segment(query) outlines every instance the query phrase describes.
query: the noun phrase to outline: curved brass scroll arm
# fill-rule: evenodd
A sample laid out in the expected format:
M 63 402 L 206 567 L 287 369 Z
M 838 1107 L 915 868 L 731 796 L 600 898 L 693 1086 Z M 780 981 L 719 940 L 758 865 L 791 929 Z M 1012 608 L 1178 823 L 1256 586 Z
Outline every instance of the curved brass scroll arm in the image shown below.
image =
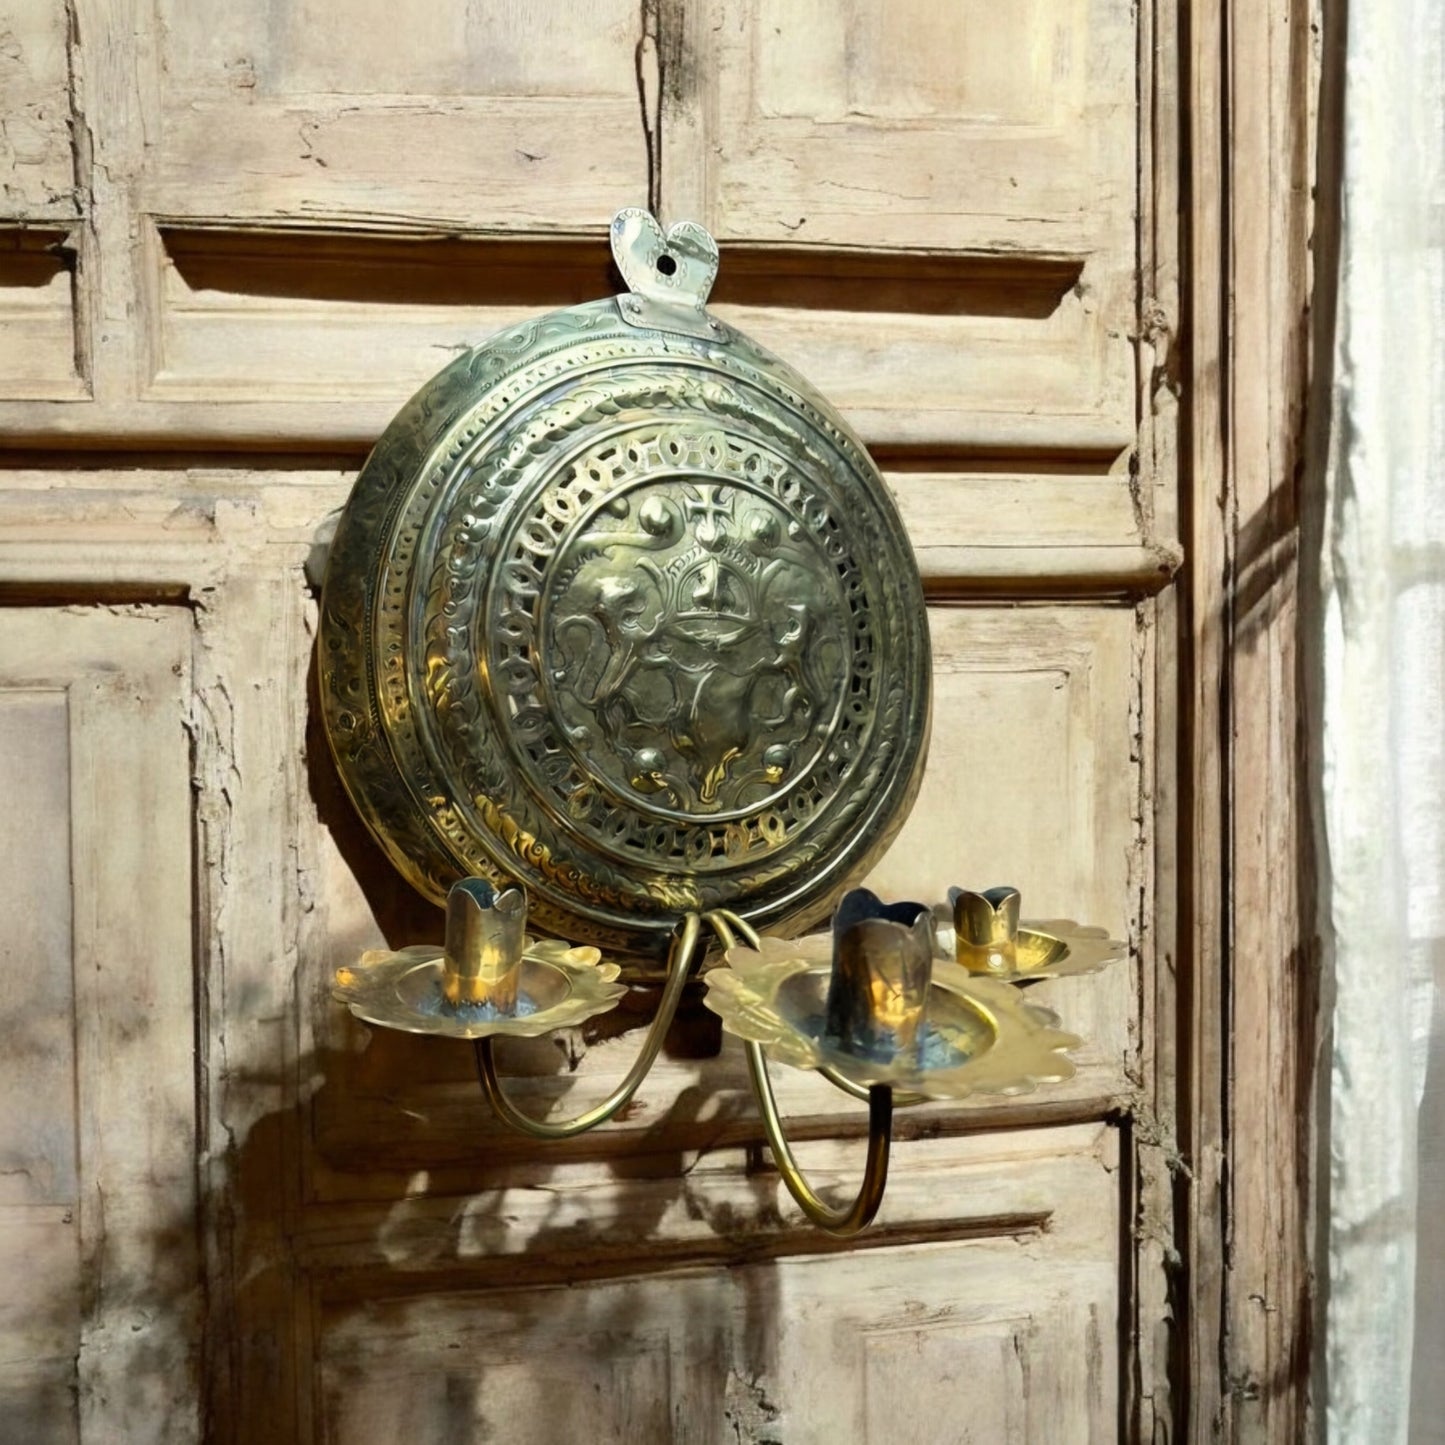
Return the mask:
M 818 1075 L 855 1099 L 866 1102 L 870 1096 L 870 1086 L 854 1083 L 833 1067 L 825 1065 L 815 1070 Z M 894 1091 L 893 1103 L 895 1108 L 912 1107 L 930 1102 L 928 1095 L 907 1091 Z
M 674 936 L 670 952 L 667 978 L 660 1004 L 638 1056 L 622 1083 L 606 1100 L 571 1120 L 556 1122 L 535 1120 L 522 1113 L 505 1097 L 495 1064 L 490 1036 L 473 1041 L 480 1083 L 493 1110 L 505 1124 L 536 1139 L 553 1140 L 572 1138 L 591 1129 L 613 1117 L 629 1102 L 655 1061 L 676 1012 L 689 975 L 701 933 L 701 920 L 695 912 L 684 915 L 680 933 Z
M 881 1205 L 886 1185 L 891 1141 L 892 1091 L 888 1085 L 873 1085 L 868 1089 L 869 1115 L 868 1147 L 863 1181 L 855 1201 L 847 1207 L 832 1209 L 813 1191 L 796 1162 L 783 1130 L 767 1069 L 766 1058 L 760 1045 L 750 1041 L 744 1044 L 750 1074 L 768 1140 L 781 1176 L 792 1197 L 812 1223 L 834 1235 L 847 1236 L 857 1233 L 871 1223 Z
M 858 1194 L 852 1204 L 838 1209 L 827 1205 L 812 1189 L 798 1165 L 784 1133 L 762 1046 L 747 1040 L 744 1045 L 750 1075 L 770 1149 L 787 1190 L 810 1221 L 827 1232 L 844 1237 L 858 1233 L 872 1221 L 881 1205 L 886 1185 L 890 1152 L 893 1091 L 888 1085 L 873 1085 L 866 1090 L 869 1107 L 869 1135 L 864 1177 Z M 726 910 L 715 910 L 703 916 L 726 948 L 735 945 L 737 932 L 753 947 L 761 945 L 757 932 L 741 918 Z

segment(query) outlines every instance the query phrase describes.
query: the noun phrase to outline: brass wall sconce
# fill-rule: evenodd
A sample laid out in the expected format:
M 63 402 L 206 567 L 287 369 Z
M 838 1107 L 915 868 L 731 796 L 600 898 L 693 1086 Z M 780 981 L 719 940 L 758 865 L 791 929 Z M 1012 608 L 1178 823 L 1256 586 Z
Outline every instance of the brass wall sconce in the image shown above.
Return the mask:
M 866 874 L 900 827 L 920 785 L 929 729 L 930 649 L 922 586 L 907 536 L 879 472 L 845 422 L 802 377 L 706 309 L 719 258 L 714 239 L 692 222 L 663 231 L 646 211 L 624 210 L 611 223 L 612 252 L 627 291 L 517 325 L 450 363 L 401 410 L 362 469 L 330 548 L 318 643 L 321 705 L 328 739 L 350 798 L 397 869 L 446 911 L 446 945 L 368 954 L 336 977 L 336 993 L 368 1024 L 473 1041 L 483 1092 L 505 1123 L 537 1139 L 570 1138 L 616 1115 L 651 1069 L 689 980 L 705 970 L 706 1003 L 743 1042 L 765 1132 L 789 1191 L 814 1223 L 843 1235 L 867 1225 L 883 1196 L 893 1106 L 978 1092 L 1016 1092 L 1071 1075 L 1070 1036 L 1019 992 L 1031 980 L 1102 966 L 1121 946 L 1076 928 L 1020 927 L 1016 891 L 954 892 L 948 904 L 887 903 L 847 883 Z M 572 1121 L 531 1120 L 507 1099 L 492 1051 L 497 1035 L 539 1035 L 612 1009 L 629 987 L 661 983 L 660 1001 L 635 1064 L 612 1097 Z M 819 1200 L 794 1162 L 774 1101 L 767 1060 L 814 1070 L 870 1107 L 869 1157 L 859 1199 L 840 1211 Z M 795 938 L 831 916 L 831 935 Z
M 574 1120 L 529 1119 L 506 1098 L 492 1052 L 494 1036 L 533 1036 L 579 1022 L 616 1006 L 626 989 L 616 982 L 620 965 L 602 962 L 598 949 L 525 936 L 525 901 L 515 888 L 498 896 L 485 880 L 464 879 L 448 895 L 446 946 L 367 953 L 356 967 L 339 970 L 334 992 L 358 1018 L 374 1025 L 473 1041 L 482 1089 L 498 1117 L 512 1128 L 544 1141 L 574 1137 L 609 1120 L 628 1103 L 655 1061 L 688 981 L 697 967 L 705 927 L 723 947 L 725 958 L 703 972 L 707 1005 L 744 1047 L 766 1137 L 788 1190 L 811 1221 L 832 1234 L 851 1235 L 872 1222 L 886 1185 L 893 1107 L 980 1093 L 1017 1094 L 1073 1076 L 1066 1051 L 1081 1041 L 1058 1028 L 1050 1013 L 1026 1003 L 1020 986 L 1033 978 L 1094 970 L 1122 955 L 1123 944 L 1091 935 L 1050 934 L 1017 925 L 1017 892 L 1008 889 L 1015 907 L 990 941 L 1051 962 L 1005 979 L 969 968 L 976 945 L 960 931 L 954 959 L 940 958 L 933 910 L 919 903 L 886 904 L 865 888 L 844 895 L 829 933 L 798 940 L 765 938 L 729 909 L 685 914 L 673 938 L 663 995 L 633 1067 L 610 1097 Z M 815 1072 L 871 1108 L 864 1184 L 851 1206 L 829 1207 L 808 1184 L 787 1142 L 768 1071 L 768 1059 Z M 984 898 L 954 889 L 955 901 Z

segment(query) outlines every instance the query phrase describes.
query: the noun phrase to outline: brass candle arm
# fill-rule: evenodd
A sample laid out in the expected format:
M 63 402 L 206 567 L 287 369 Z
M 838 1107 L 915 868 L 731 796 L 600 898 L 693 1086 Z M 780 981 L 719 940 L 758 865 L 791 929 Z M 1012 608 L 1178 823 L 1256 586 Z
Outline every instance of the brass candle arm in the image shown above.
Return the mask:
M 621 1084 L 607 1099 L 572 1120 L 556 1122 L 532 1119 L 516 1108 L 505 1096 L 495 1064 L 491 1037 L 476 1038 L 473 1045 L 482 1089 L 495 1114 L 512 1129 L 541 1140 L 571 1139 L 611 1119 L 629 1102 L 654 1063 L 673 1020 L 691 970 L 701 933 L 699 914 L 688 912 L 681 921 L 681 932 L 674 934 L 670 950 L 667 980 L 658 1009 L 638 1055 Z
M 682 920 L 680 934 L 674 936 L 663 997 L 641 1049 L 625 1079 L 607 1099 L 572 1120 L 556 1122 L 532 1119 L 507 1100 L 496 1067 L 491 1036 L 473 1040 L 480 1085 L 494 1113 L 508 1126 L 531 1137 L 552 1141 L 576 1137 L 615 1116 L 631 1099 L 655 1061 L 676 1011 L 692 967 L 704 920 L 726 949 L 736 945 L 739 934 L 754 947 L 761 941 L 755 929 L 728 910 L 714 910 L 702 917 L 689 911 Z M 861 1090 L 840 1076 L 832 1080 L 850 1094 L 861 1092 L 869 1104 L 869 1136 L 864 1178 L 854 1202 L 838 1209 L 825 1203 L 811 1187 L 797 1163 L 783 1129 L 763 1050 L 750 1042 L 745 1046 L 749 1072 L 770 1148 L 787 1189 L 809 1220 L 829 1233 L 845 1237 L 859 1232 L 873 1220 L 882 1201 L 886 1185 L 891 1138 L 892 1090 L 884 1084 Z
M 1124 945 L 1070 923 L 1050 923 L 1048 932 L 1018 926 L 1016 890 L 952 891 L 952 936 L 940 949 L 939 909 L 915 902 L 887 903 L 865 888 L 847 893 L 834 912 L 831 938 L 767 939 L 733 910 L 688 911 L 674 925 L 659 1006 L 627 1075 L 605 1100 L 570 1120 L 531 1119 L 506 1098 L 494 1056 L 493 1035 L 535 1036 L 576 1024 L 613 1006 L 625 991 L 617 963 L 604 960 L 597 949 L 527 935 L 525 893 L 470 876 L 449 890 L 444 944 L 365 954 L 356 966 L 338 970 L 335 994 L 372 1025 L 472 1041 L 481 1090 L 503 1124 L 543 1142 L 575 1137 L 613 1118 L 628 1104 L 656 1061 L 700 954 L 704 925 L 722 945 L 723 961 L 705 974 L 707 1005 L 742 1043 L 767 1142 L 786 1188 L 811 1223 L 839 1237 L 852 1236 L 870 1224 L 881 1205 L 888 1175 L 893 1107 L 983 1092 L 1020 1092 L 1073 1074 L 1066 1052 L 1078 1043 L 1047 1011 L 1025 1003 L 1017 984 L 1096 968 L 1122 954 Z M 851 1204 L 831 1206 L 811 1187 L 789 1144 L 768 1070 L 768 1057 L 820 1073 L 834 1086 L 869 1105 L 868 1147 L 862 1183 Z
M 871 1094 L 871 1086 L 853 1082 L 831 1065 L 822 1065 L 813 1071 L 844 1093 L 861 1102 L 867 1102 Z M 893 1107 L 898 1108 L 914 1107 L 930 1101 L 928 1096 L 917 1092 L 893 1090 Z
M 882 1203 L 887 1179 L 891 1141 L 892 1089 L 886 1085 L 874 1085 L 868 1088 L 869 1118 L 868 1146 L 863 1183 L 852 1205 L 836 1209 L 827 1205 L 811 1188 L 796 1161 L 782 1127 L 762 1046 L 749 1040 L 744 1045 L 750 1075 L 768 1141 L 784 1185 L 812 1224 L 835 1236 L 846 1237 L 858 1233 L 872 1221 Z
M 893 1091 L 888 1085 L 873 1085 L 863 1091 L 869 1105 L 869 1131 L 864 1177 L 857 1196 L 850 1205 L 836 1208 L 825 1203 L 809 1184 L 797 1162 L 785 1134 L 762 1047 L 754 1041 L 745 1041 L 745 1055 L 767 1140 L 783 1182 L 796 1203 L 812 1224 L 835 1236 L 848 1237 L 867 1227 L 876 1215 L 884 1197 L 890 1156 Z M 704 916 L 726 950 L 736 945 L 738 933 L 752 948 L 760 947 L 761 937 L 750 925 L 729 910 L 714 910 Z M 840 1076 L 832 1081 L 851 1094 L 855 1088 Z

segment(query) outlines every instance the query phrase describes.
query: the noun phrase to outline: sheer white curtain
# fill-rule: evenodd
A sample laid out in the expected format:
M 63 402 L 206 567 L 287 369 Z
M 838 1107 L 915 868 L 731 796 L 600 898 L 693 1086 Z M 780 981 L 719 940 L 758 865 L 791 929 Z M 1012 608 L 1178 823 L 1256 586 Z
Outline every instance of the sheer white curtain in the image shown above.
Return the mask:
M 1328 1435 L 1338 1445 L 1445 1441 L 1445 1010 L 1445 628 L 1445 249 L 1445 116 L 1445 8 L 1436 0 L 1358 0 L 1349 7 L 1344 94 L 1343 195 L 1332 451 L 1325 539 L 1324 820 L 1328 853 L 1324 927 L 1334 955 L 1336 990 L 1328 1138 L 1330 1150 L 1329 1272 L 1326 1353 Z

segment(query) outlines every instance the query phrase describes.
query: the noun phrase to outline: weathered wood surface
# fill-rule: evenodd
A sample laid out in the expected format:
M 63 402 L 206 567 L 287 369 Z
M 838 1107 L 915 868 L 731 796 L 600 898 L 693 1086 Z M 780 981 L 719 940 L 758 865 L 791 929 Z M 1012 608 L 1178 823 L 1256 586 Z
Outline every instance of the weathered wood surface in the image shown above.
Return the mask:
M 200 1277 L 196 1246 L 196 1161 L 189 766 L 190 618 L 181 608 L 33 609 L 7 615 L 0 661 L 0 771 L 6 803 L 0 823 L 8 906 L 2 953 L 8 998 L 0 1016 L 0 1376 L 0 1418 L 6 1438 L 34 1440 L 198 1439 L 200 1416 Z
M 1195 213 L 1190 294 L 1193 346 L 1188 362 L 1192 402 L 1189 627 L 1191 678 L 1185 710 L 1189 776 L 1184 861 L 1190 920 L 1182 983 L 1193 1022 L 1186 1064 L 1182 1143 L 1189 1168 L 1183 1265 L 1193 1313 L 1188 1336 L 1189 1429 L 1196 1438 L 1293 1440 L 1309 1438 L 1311 1350 L 1315 1308 L 1316 1086 L 1321 1039 L 1319 958 L 1307 861 L 1311 856 L 1302 662 L 1301 565 L 1304 409 L 1310 379 L 1309 320 L 1314 124 L 1320 9 L 1306 2 L 1274 9 L 1212 3 L 1199 6 L 1190 105 Z
M 1021 3 L 1002 14 L 985 0 L 938 5 L 928 0 L 806 0 L 774 14 L 763 4 L 711 1 L 687 8 L 684 31 L 675 37 L 664 27 L 660 54 L 663 109 L 662 181 L 721 238 L 875 247 L 888 245 L 1013 254 L 1027 264 L 1031 253 L 1095 254 L 1100 271 L 1128 283 L 1136 198 L 1135 31 L 1131 7 L 1119 0 L 1071 0 L 1051 5 Z
M 9 4 L 0 15 L 0 102 L 5 123 L 0 129 L 0 217 L 25 221 L 65 221 L 75 217 L 75 166 L 69 125 L 72 99 L 67 9 L 61 3 Z
M 770 1217 L 779 1197 L 772 1179 L 745 1175 L 734 1157 L 709 1158 L 682 1180 L 637 1181 L 617 1193 L 637 1212 L 599 1219 L 583 1190 L 507 1189 L 467 1217 L 396 1206 L 393 1227 L 372 1233 L 382 1247 L 375 1264 L 400 1286 L 390 1298 L 368 1302 L 327 1292 L 319 1308 L 320 1439 L 345 1441 L 488 1439 L 724 1440 L 985 1442 L 1088 1441 L 1111 1435 L 1117 1400 L 1116 1271 L 1097 1246 L 1098 1229 L 1115 1217 L 1114 1130 L 1087 1126 L 1026 1136 L 901 1147 L 881 1233 L 850 1253 Z M 684 1234 L 707 1249 L 719 1227 L 745 1231 L 752 1261 L 724 1271 L 703 1268 L 710 1254 L 669 1246 L 653 1275 L 573 1284 L 580 1261 L 601 1257 L 609 1230 L 630 1234 L 644 1216 L 665 1239 Z M 528 1229 L 554 1271 L 528 1288 L 479 1288 L 511 1271 L 500 1241 Z M 821 1145 L 806 1157 L 823 1179 L 857 1164 L 848 1151 Z M 454 1274 L 458 1254 L 476 1255 L 471 1289 Z M 909 1246 L 909 1225 L 940 1242 Z M 434 1275 L 422 1293 L 409 1273 L 419 1268 Z
M 492 1218 L 504 1182 L 571 1218 L 572 1270 L 636 1271 L 666 1255 L 728 1260 L 754 1255 L 780 1219 L 792 1224 L 773 1252 L 799 1248 L 798 1224 L 772 1181 L 765 1197 L 739 1168 L 738 1146 L 758 1134 L 735 1051 L 716 1057 L 705 1016 L 694 1013 L 677 1046 L 699 1056 L 665 1061 L 625 1122 L 545 1161 L 486 1120 L 463 1051 L 369 1033 L 332 1006 L 324 986 L 331 966 L 392 931 L 436 925 L 379 870 L 370 844 L 342 806 L 314 729 L 308 733 L 305 687 L 314 604 L 301 575 L 316 524 L 345 488 L 345 479 L 314 474 L 196 473 L 80 474 L 61 492 L 47 470 L 10 473 L 4 503 L 12 524 L 0 546 L 0 576 L 31 591 L 96 586 L 188 593 L 195 692 L 192 717 L 202 937 L 202 1178 L 208 1197 L 213 1431 L 238 1428 L 251 1401 L 310 1398 L 316 1290 L 384 1291 L 376 1244 L 395 1252 L 431 1205 L 445 1218 Z M 1001 853 L 980 855 L 977 866 L 1020 867 L 1041 901 L 1060 908 L 1080 885 L 1076 857 L 1036 822 L 1063 812 L 1099 844 L 1087 904 L 1115 909 L 1138 853 L 1140 719 L 1133 703 L 1141 621 L 1133 608 L 1026 607 L 939 609 L 940 677 L 980 675 L 941 709 L 935 764 L 954 774 L 997 727 L 1018 753 L 1018 778 L 995 772 L 983 797 Z M 900 1118 L 901 1137 L 918 1133 L 928 1188 L 915 1196 L 901 1175 L 880 1240 L 948 1239 L 954 1233 L 939 1186 L 959 1160 L 937 1136 L 985 1124 L 1004 1150 L 962 1197 L 986 1206 L 968 1232 L 1008 1236 L 1033 1207 L 1002 1166 L 1011 1138 L 1047 1160 L 1067 1137 L 1038 1125 L 1112 1113 L 1134 1094 L 1139 1041 L 1130 1023 L 1131 975 L 1118 969 L 1095 1000 L 1084 983 L 1054 986 L 1059 1007 L 1087 1009 L 1091 1041 L 1075 1084 L 1031 1099 Z M 571 1038 L 508 1057 L 526 1106 L 572 1108 L 611 1087 L 636 1043 Z M 451 1265 L 450 1282 L 495 1259 L 521 1256 L 513 1285 L 568 1260 L 562 1236 L 538 1251 L 531 1223 L 507 1213 L 481 1236 L 485 1247 Z M 856 1133 L 862 1118 L 821 1084 L 783 1073 L 782 1102 L 803 1135 Z M 932 825 L 920 814 L 910 849 L 932 848 L 937 887 L 948 875 L 962 810 L 951 794 Z M 1087 1215 L 1094 1278 L 1117 1281 L 1116 1230 Z M 1011 1393 L 997 1404 L 1010 1431 L 1046 1397 Z M 693 1176 L 682 1209 L 657 1207 Z M 856 1166 L 856 1142 L 842 1149 L 841 1178 Z M 1110 1418 L 1113 1396 L 1096 1396 L 1094 1418 Z M 1107 917 L 1117 929 L 1137 930 L 1126 910 Z
M 75 89 L 82 281 L 76 350 L 95 396 L 77 407 L 12 387 L 0 399 L 0 432 L 26 444 L 367 447 L 400 401 L 447 356 L 522 312 L 605 290 L 600 228 L 618 203 L 650 199 L 667 213 L 701 215 L 731 244 L 717 298 L 719 311 L 804 368 L 874 443 L 1089 459 L 1096 472 L 1119 463 L 1134 444 L 1136 130 L 1133 15 L 1116 0 L 1076 0 L 1061 17 L 1027 6 L 1004 19 L 981 6 L 793 6 L 782 25 L 754 11 L 599 1 L 582 8 L 479 6 L 452 17 L 413 6 L 394 24 L 373 4 L 352 0 L 320 25 L 306 3 L 232 5 L 221 20 L 191 6 L 138 0 L 76 0 L 68 62 L 83 83 Z M 778 227 L 802 197 L 814 212 L 810 226 Z
M 1291 1438 L 1305 1304 L 1302 1110 L 1310 997 L 1282 963 L 1300 903 L 1288 887 L 1291 737 L 1248 725 L 1291 716 L 1289 513 L 1265 504 L 1287 493 L 1302 231 L 1299 140 L 1288 102 L 1309 88 L 1301 19 L 1166 8 L 1077 0 L 1061 6 L 753 5 L 407 6 L 236 3 L 220 15 L 173 0 L 30 0 L 19 20 L 5 143 L 34 155 L 7 185 L 0 248 L 0 361 L 0 590 L 23 602 L 159 604 L 189 744 L 134 743 L 190 800 L 164 842 L 196 867 L 192 965 L 149 1086 L 199 1100 L 193 1135 L 176 1131 L 201 1185 L 208 1429 L 245 1439 L 262 1401 L 270 1440 L 385 1438 L 391 1410 L 478 1435 L 494 1406 L 451 1363 L 515 1325 L 495 1389 L 522 1422 L 572 1360 L 636 1439 L 661 1426 L 658 1404 L 720 1418 L 737 1438 L 872 1436 L 925 1388 L 965 1402 L 920 1439 L 1045 1439 L 1188 1436 Z M 717 308 L 818 381 L 876 450 L 912 535 L 933 606 L 939 692 L 925 801 L 876 880 L 890 890 L 1009 880 L 1025 887 L 1026 911 L 1081 914 L 1131 939 L 1131 962 L 1100 978 L 1050 986 L 1049 1001 L 1089 1038 L 1076 1081 L 1023 1099 L 899 1114 L 899 1171 L 874 1250 L 818 1252 L 764 1166 L 740 1060 L 692 1005 L 633 1110 L 599 1134 L 543 1157 L 487 1120 L 464 1051 L 369 1033 L 333 1005 L 326 978 L 360 948 L 435 931 L 438 920 L 393 878 L 341 797 L 307 699 L 315 607 L 303 566 L 377 432 L 418 381 L 501 323 L 609 290 L 600 229 L 615 206 L 647 199 L 669 219 L 698 214 L 725 242 Z M 65 1198 L 17 1204 L 4 1195 L 0 1240 L 36 1264 L 0 1326 L 57 1392 L 84 1316 Z M 569 1112 L 602 1095 L 628 1065 L 637 1036 L 600 1027 L 504 1056 L 525 1107 Z M 779 1076 L 781 1102 L 823 1171 L 854 1179 L 862 1113 L 815 1080 Z M 1180 108 L 1191 130 L 1192 251 L 1181 260 Z M 78 1421 L 100 1440 L 111 1375 L 97 1362 Z M 50 741 L 18 754 L 32 791 L 56 776 Z M 15 615 L 64 643 L 70 612 L 26 609 Z M 625 1358 L 605 1341 L 607 1324 L 658 1349 Z M 104 1118 L 83 1088 L 67 1137 Z M 142 779 L 117 732 L 98 756 Z M 1188 491 L 1178 481 L 1180 416 L 1187 418 Z M 112 1144 L 134 1166 L 135 1116 Z M 31 861 L 49 878 L 55 837 Z M 1171 585 L 1189 545 L 1188 590 Z

